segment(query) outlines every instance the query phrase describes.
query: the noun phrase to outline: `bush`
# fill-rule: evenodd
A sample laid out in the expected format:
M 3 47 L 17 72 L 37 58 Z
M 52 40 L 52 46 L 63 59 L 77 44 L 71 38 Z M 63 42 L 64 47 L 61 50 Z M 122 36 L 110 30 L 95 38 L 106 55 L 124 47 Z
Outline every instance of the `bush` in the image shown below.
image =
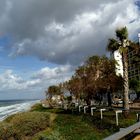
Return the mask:
M 21 113 L 17 114 L 9 119 L 8 120 L 9 123 L 1 123 L 0 126 L 0 139 L 4 139 L 4 138 L 6 139 L 12 137 L 17 138 L 15 139 L 20 139 L 25 136 L 31 136 L 40 131 L 46 128 L 47 127 L 49 127 L 51 122 L 50 121 L 50 114 L 49 114 L 46 112 L 27 112 L 25 113 Z
M 21 134 L 26 136 L 28 135 L 32 135 L 39 131 L 44 129 L 50 125 L 50 121 L 49 114 L 47 113 L 33 112 L 29 112 L 27 113 L 22 113 L 17 115 L 13 118 L 12 118 L 10 122 L 14 125 L 14 129 L 19 133 L 17 134 Z
M 44 107 L 43 109 L 42 104 L 38 103 L 36 104 L 31 107 L 31 111 L 44 111 Z
M 13 136 L 14 132 L 13 126 L 11 124 L 5 123 L 1 123 L 0 126 L 0 139 L 3 139 L 4 140 L 9 138 Z

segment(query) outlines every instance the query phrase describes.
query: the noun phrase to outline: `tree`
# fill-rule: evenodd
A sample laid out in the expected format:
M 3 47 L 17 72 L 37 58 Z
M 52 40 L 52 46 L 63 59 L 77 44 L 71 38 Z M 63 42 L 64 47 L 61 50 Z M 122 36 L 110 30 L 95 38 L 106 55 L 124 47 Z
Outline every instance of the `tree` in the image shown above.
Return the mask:
M 65 88 L 70 92 L 71 96 L 74 95 L 78 100 L 80 98 L 82 91 L 82 83 L 81 79 L 75 76 L 72 76 L 70 80 L 65 82 L 65 86 L 66 84 Z
M 108 51 L 114 52 L 115 50 L 119 50 L 120 54 L 122 55 L 123 71 L 123 92 L 124 100 L 123 98 L 124 104 L 125 115 L 128 114 L 129 110 L 129 97 L 128 93 L 129 89 L 128 78 L 128 61 L 127 59 L 128 49 L 130 45 L 129 43 L 131 42 L 128 40 L 128 32 L 126 27 L 123 27 L 116 30 L 116 35 L 117 39 L 109 39 L 109 42 L 107 47 Z
M 108 57 L 102 56 L 104 57 L 100 57 L 100 61 L 98 62 L 100 62 L 98 67 L 99 69 L 98 68 L 99 73 L 98 78 L 96 80 L 96 84 L 98 93 L 103 94 L 107 93 L 108 101 L 108 106 L 111 106 L 112 102 L 111 93 L 113 94 L 114 92 L 119 90 L 122 89 L 122 79 L 121 77 L 116 75 L 115 70 L 116 61 L 112 59 L 106 58 Z
M 47 102 L 50 108 L 51 107 L 52 108 L 60 105 L 60 100 L 63 104 L 64 97 L 63 94 L 64 94 L 62 90 L 62 84 L 61 83 L 58 85 L 52 85 L 48 87 L 47 91 L 45 91 L 47 99 Z M 55 96 L 58 95 L 60 96 Z
M 61 90 L 60 86 L 52 85 L 53 86 L 49 86 L 47 91 L 46 92 L 46 97 L 47 95 L 49 99 L 51 99 L 53 95 L 59 95 L 63 94 Z
M 94 99 L 98 99 L 99 103 L 101 100 L 97 97 L 102 97 L 102 95 L 106 93 L 109 89 L 112 92 L 116 91 L 117 89 L 121 87 L 121 78 L 116 75 L 115 72 L 115 61 L 108 58 L 104 56 L 101 57 L 97 56 L 91 56 L 84 64 L 84 65 L 77 68 L 74 75 L 72 77 L 68 82 L 65 82 L 66 87 L 69 92 L 77 98 L 79 99 L 81 98 L 85 100 L 87 104 L 90 104 L 90 100 L 94 98 Z M 95 96 L 98 94 L 100 96 Z M 120 86 L 118 83 L 119 80 Z

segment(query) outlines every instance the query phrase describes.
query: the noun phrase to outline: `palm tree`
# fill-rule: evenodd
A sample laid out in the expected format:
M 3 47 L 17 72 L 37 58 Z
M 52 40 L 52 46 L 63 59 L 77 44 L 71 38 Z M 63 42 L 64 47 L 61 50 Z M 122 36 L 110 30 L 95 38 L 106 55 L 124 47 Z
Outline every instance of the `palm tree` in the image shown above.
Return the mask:
M 129 98 L 128 93 L 129 89 L 128 78 L 128 61 L 127 57 L 130 40 L 129 42 L 128 37 L 128 32 L 126 27 L 123 27 L 116 30 L 116 35 L 117 39 L 109 39 L 109 42 L 107 47 L 108 51 L 115 52 L 113 51 L 118 50 L 122 56 L 123 72 L 123 85 L 124 89 L 123 94 L 124 98 L 123 100 L 124 102 L 123 107 L 124 105 L 125 114 L 128 114 L 129 110 Z

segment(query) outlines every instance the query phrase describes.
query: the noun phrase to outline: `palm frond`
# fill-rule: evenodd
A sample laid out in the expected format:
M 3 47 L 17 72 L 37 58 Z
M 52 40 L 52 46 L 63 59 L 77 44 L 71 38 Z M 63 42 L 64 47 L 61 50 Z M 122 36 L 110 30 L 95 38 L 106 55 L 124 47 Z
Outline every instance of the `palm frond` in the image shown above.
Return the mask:
M 119 40 L 122 41 L 128 38 L 128 31 L 126 27 L 121 27 L 123 28 L 120 28 L 116 30 L 116 35 Z
M 119 47 L 119 52 L 120 54 L 125 53 L 127 53 L 128 49 L 127 47 Z
M 116 41 L 118 40 L 116 40 L 112 38 L 108 40 L 107 49 L 108 51 L 113 52 L 119 49 L 120 46 L 118 42 Z

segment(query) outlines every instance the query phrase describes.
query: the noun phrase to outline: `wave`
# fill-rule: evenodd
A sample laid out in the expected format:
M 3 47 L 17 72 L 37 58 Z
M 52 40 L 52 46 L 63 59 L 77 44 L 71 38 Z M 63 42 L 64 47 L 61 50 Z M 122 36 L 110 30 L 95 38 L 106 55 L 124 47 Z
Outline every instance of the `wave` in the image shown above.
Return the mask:
M 24 102 L 20 103 L 11 105 L 2 107 L 0 107 L 0 121 L 1 121 L 8 117 L 9 116 L 17 113 L 20 112 L 28 111 L 31 107 L 32 106 L 36 103 L 39 103 L 41 101 L 37 100 L 35 101 L 29 101 L 22 103 Z

